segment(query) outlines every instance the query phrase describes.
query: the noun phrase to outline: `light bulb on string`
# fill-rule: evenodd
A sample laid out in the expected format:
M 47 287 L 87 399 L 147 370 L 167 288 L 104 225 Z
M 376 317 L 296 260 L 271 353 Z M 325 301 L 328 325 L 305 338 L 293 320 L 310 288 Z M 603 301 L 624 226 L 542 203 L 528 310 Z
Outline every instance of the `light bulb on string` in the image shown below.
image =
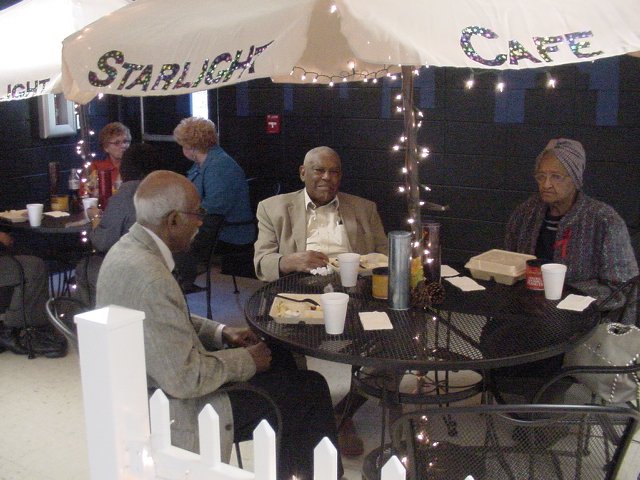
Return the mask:
M 406 189 L 404 186 L 399 186 L 398 188 L 398 192 L 401 193 L 405 193 Z
M 301 76 L 301 80 L 304 81 L 306 80 L 306 75 L 304 72 Z
M 496 91 L 500 93 L 502 93 L 504 90 L 505 86 L 505 82 L 501 79 L 499 79 L 496 85 Z
M 329 87 L 333 87 L 334 85 L 334 83 L 332 79 L 329 83 Z
M 401 172 L 402 173 L 406 175 L 408 173 L 408 169 L 406 167 L 402 167 Z
M 556 80 L 548 71 L 546 74 L 546 84 L 547 88 L 555 89 L 556 87 Z
M 474 87 L 475 83 L 475 75 L 473 71 L 472 70 L 469 77 L 466 81 L 465 84 L 465 88 L 468 90 L 472 89 Z
M 393 148 L 394 151 L 398 151 L 400 150 L 400 146 L 398 145 L 394 145 Z
M 336 12 L 337 10 L 337 6 L 334 4 L 332 4 L 330 8 L 330 13 L 332 14 Z
M 402 94 L 397 94 L 395 98 L 395 100 L 400 101 L 402 100 Z
M 422 184 L 421 183 L 421 187 L 427 192 L 431 192 L 431 188 L 429 186 Z

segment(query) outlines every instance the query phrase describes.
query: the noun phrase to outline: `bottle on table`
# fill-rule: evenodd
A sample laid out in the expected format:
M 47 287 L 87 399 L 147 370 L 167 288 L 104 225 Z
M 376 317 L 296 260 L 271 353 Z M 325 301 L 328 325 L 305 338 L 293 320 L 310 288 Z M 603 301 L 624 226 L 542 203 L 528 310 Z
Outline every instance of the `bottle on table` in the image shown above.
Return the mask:
M 69 213 L 78 213 L 82 211 L 82 207 L 80 197 L 80 187 L 81 183 L 79 170 L 72 168 L 68 180 L 69 209 Z
M 107 207 L 108 201 L 113 192 L 112 191 L 112 174 L 111 170 L 99 170 L 98 173 L 98 205 L 101 210 L 103 210 Z

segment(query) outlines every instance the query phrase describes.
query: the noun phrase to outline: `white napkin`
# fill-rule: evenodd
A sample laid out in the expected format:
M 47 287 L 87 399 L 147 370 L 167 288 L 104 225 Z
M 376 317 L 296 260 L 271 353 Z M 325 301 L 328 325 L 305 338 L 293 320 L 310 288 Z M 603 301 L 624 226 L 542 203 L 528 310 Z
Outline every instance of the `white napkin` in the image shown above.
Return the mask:
M 447 265 L 441 265 L 441 270 L 440 275 L 445 278 L 448 277 L 458 276 L 459 272 L 451 267 Z
M 581 312 L 591 304 L 596 299 L 589 296 L 585 296 L 570 294 L 558 304 L 556 308 L 568 310 L 577 311 Z
M 445 279 L 455 286 L 459 288 L 463 291 L 472 291 L 485 290 L 485 287 L 479 284 L 472 279 L 468 277 L 464 276 L 459 276 L 457 277 L 449 277 Z
M 365 330 L 376 330 L 393 329 L 393 327 L 388 316 L 386 312 L 372 311 L 374 312 L 360 312 L 359 314 L 362 325 Z
M 48 212 L 45 212 L 44 215 L 45 215 L 56 218 L 61 217 L 65 217 L 71 215 L 67 212 L 59 211 L 52 211 Z
M 332 273 L 334 271 L 328 266 L 324 267 L 320 267 L 313 269 L 310 270 L 310 274 L 315 275 L 326 276 Z

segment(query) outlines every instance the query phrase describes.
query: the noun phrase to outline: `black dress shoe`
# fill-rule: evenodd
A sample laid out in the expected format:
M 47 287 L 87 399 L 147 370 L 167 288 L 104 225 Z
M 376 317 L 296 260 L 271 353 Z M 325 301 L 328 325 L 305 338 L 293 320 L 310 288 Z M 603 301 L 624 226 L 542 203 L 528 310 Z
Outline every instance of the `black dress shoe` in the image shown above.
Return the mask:
M 67 353 L 67 343 L 65 339 L 54 332 L 49 331 L 46 329 L 33 328 L 30 333 L 31 335 L 31 345 L 34 353 L 39 356 L 44 356 L 48 358 L 57 358 L 64 357 Z M 26 350 L 27 341 L 26 337 L 27 333 L 22 330 L 20 341 L 24 345 Z
M 19 331 L 18 329 L 9 327 L 0 327 L 0 345 L 1 351 L 8 350 L 16 354 L 22 355 L 26 355 L 28 353 L 26 348 L 20 341 L 18 333 Z

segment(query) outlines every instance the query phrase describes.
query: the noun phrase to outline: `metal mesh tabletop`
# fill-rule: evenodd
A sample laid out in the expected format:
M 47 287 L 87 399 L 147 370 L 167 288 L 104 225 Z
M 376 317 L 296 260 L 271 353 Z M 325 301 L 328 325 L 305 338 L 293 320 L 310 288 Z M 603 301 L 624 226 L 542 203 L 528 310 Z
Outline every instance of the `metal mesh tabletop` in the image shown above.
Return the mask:
M 513 286 L 500 285 L 493 282 L 480 282 L 488 289 L 480 292 L 463 292 L 443 281 L 446 289 L 445 301 L 435 309 L 412 309 L 404 311 L 390 310 L 387 301 L 371 297 L 371 277 L 359 278 L 356 287 L 342 288 L 337 274 L 321 277 L 295 273 L 265 285 L 251 296 L 245 307 L 245 315 L 250 325 L 265 337 L 282 344 L 293 350 L 315 357 L 342 363 L 387 369 L 410 370 L 480 369 L 515 365 L 556 355 L 589 334 L 600 318 L 593 305 L 581 313 L 556 309 L 557 302 L 544 300 L 544 295 L 527 290 L 521 282 Z M 337 291 L 348 293 L 350 297 L 344 333 L 340 335 L 326 335 L 323 325 L 287 324 L 277 322 L 269 314 L 275 295 L 288 293 L 321 294 L 329 283 Z M 364 330 L 357 314 L 367 311 L 385 311 L 393 324 L 393 330 Z

